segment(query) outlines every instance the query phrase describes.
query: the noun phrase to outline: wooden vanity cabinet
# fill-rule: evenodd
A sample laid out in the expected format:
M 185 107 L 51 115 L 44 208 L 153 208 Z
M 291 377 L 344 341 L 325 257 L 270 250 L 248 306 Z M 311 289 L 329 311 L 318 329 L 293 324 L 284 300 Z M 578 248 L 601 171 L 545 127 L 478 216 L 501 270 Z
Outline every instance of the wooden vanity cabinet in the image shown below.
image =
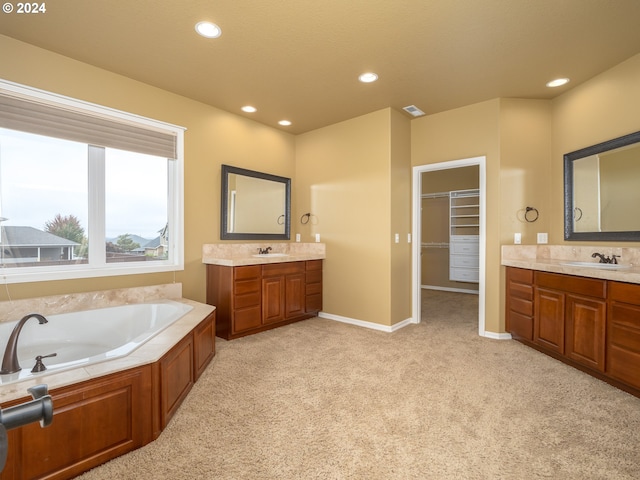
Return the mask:
M 611 281 L 609 292 L 609 313 L 607 326 L 606 357 L 606 373 L 614 378 L 634 387 L 640 389 L 640 285 Z
M 513 338 L 582 370 L 621 389 L 640 397 L 640 285 L 606 280 L 507 267 L 506 276 L 506 325 Z M 532 338 L 527 337 L 532 330 Z
M 315 316 L 322 308 L 322 260 L 285 262 L 254 265 L 238 266 L 207 265 L 207 303 L 216 306 L 216 334 L 227 340 L 259 332 Z

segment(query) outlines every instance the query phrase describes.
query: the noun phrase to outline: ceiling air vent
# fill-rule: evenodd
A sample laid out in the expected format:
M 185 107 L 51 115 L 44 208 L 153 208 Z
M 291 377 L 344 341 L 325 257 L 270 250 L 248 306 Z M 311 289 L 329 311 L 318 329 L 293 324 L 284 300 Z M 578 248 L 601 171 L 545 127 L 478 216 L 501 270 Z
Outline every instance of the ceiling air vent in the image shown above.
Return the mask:
M 403 107 L 403 111 L 404 110 L 410 114 L 415 117 L 417 117 L 425 115 L 425 113 L 414 105 L 410 105 L 410 106 Z

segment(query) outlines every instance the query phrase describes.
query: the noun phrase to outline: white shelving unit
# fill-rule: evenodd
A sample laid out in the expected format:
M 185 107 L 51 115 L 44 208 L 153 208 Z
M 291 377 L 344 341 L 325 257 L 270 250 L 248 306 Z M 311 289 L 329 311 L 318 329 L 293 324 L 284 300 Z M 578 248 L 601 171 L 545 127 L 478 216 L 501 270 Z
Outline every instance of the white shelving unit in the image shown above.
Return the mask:
M 451 191 L 449 196 L 450 200 L 450 263 L 449 274 L 450 280 L 474 283 L 479 283 L 479 224 L 480 216 L 479 193 L 478 189 Z

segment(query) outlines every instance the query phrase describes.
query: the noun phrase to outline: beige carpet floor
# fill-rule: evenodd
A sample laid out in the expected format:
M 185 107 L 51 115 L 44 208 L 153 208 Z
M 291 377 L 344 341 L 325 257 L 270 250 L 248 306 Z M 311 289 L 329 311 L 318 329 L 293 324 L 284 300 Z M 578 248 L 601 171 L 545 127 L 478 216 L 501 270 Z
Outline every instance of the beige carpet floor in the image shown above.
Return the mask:
M 443 292 L 424 292 L 423 322 L 389 334 L 316 318 L 268 332 L 228 342 L 218 339 L 217 355 L 166 430 L 154 443 L 81 475 L 82 480 L 111 479 L 563 479 L 640 479 L 640 400 L 516 342 L 486 339 L 477 335 L 477 296 Z

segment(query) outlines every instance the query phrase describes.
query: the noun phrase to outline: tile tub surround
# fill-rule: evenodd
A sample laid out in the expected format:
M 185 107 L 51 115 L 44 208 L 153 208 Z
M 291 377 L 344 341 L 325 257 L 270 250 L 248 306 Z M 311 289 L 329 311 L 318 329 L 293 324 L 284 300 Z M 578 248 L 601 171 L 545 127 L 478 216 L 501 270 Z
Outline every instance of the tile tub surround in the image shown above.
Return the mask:
M 19 319 L 26 313 L 34 311 L 47 315 L 87 310 L 133 303 L 138 303 L 162 299 L 169 299 L 193 306 L 191 311 L 125 357 L 51 374 L 45 374 L 0 387 L 0 403 L 28 396 L 27 389 L 32 386 L 40 384 L 47 384 L 50 390 L 120 371 L 156 362 L 216 308 L 212 306 L 182 298 L 182 284 L 173 284 L 63 295 L 4 302 L 0 302 L 0 317 L 2 322 Z
M 640 248 L 598 246 L 546 245 L 502 245 L 501 265 L 507 266 L 586 277 L 603 279 L 631 283 L 640 284 Z M 610 256 L 619 254 L 618 263 L 632 266 L 631 268 L 620 270 L 612 270 L 564 265 L 563 263 L 575 261 L 597 263 L 591 256 L 595 251 Z
M 289 262 L 324 259 L 326 258 L 326 247 L 324 243 L 278 243 L 263 242 L 259 243 L 250 243 L 234 244 L 230 243 L 218 244 L 207 244 L 203 245 L 202 256 L 202 262 L 206 264 L 229 266 L 251 265 Z M 288 255 L 283 257 L 255 257 L 259 248 L 265 248 L 271 247 L 270 253 L 280 253 Z

